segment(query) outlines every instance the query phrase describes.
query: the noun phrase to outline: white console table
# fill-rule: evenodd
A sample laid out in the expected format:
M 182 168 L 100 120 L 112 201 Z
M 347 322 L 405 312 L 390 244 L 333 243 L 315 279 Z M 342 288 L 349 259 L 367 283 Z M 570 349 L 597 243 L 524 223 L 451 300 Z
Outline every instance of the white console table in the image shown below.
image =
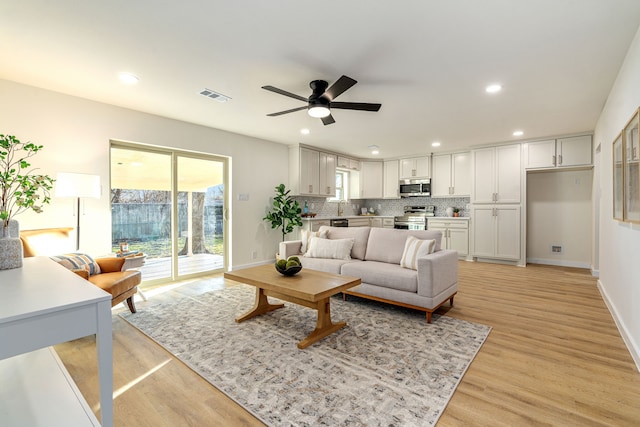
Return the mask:
M 0 360 L 9 358 L 59 343 L 95 334 L 99 369 L 100 399 L 101 419 L 103 427 L 113 427 L 113 383 L 111 295 L 46 257 L 24 258 L 22 268 L 0 271 Z M 48 397 L 47 402 L 26 402 L 24 407 L 30 407 L 34 411 L 44 410 L 48 407 L 55 407 L 58 396 L 54 394 Z M 25 387 L 29 383 L 14 377 L 10 380 L 3 376 L 0 380 L 0 387 L 5 393 L 9 387 Z M 33 422 L 33 414 L 25 413 L 23 419 L 12 419 L 7 426 L 17 426 L 26 425 L 22 421 Z M 49 418 L 52 423 L 47 425 L 64 425 L 64 420 Z M 37 395 L 36 393 L 25 393 L 27 397 Z M 3 412 L 2 403 L 0 401 L 0 412 Z M 60 417 L 59 412 L 50 416 Z

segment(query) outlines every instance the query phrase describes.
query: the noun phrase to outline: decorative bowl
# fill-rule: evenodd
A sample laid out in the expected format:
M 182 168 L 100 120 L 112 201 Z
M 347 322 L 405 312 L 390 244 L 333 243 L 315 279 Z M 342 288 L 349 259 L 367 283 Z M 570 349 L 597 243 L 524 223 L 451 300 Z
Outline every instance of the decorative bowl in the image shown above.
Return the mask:
M 295 266 L 290 267 L 286 269 L 283 269 L 279 268 L 277 264 L 275 264 L 275 267 L 278 272 L 286 276 L 292 276 L 296 274 L 300 271 L 301 271 L 302 267 L 301 265 Z

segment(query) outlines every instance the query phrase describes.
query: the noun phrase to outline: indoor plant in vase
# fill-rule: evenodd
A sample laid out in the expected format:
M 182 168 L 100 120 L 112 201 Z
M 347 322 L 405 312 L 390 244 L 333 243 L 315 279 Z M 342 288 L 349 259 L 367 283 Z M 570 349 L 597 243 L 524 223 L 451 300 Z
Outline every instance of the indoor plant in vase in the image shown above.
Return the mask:
M 42 206 L 50 202 L 50 193 L 54 180 L 47 175 L 35 174 L 33 169 L 29 169 L 31 165 L 27 160 L 43 148 L 30 142 L 24 143 L 14 136 L 0 134 L 0 223 L 1 227 L 0 242 L 0 270 L 5 269 L 17 268 L 22 266 L 22 246 L 19 236 L 19 230 L 17 222 L 13 217 L 27 210 L 32 210 L 38 213 L 42 212 Z
M 262 220 L 270 221 L 272 229 L 282 227 L 282 241 L 284 241 L 286 234 L 291 233 L 294 229 L 295 226 L 303 226 L 301 215 L 302 211 L 297 201 L 295 201 L 290 195 L 289 197 L 290 190 L 286 190 L 285 184 L 281 184 L 275 187 L 276 194 L 273 200 L 273 207 Z

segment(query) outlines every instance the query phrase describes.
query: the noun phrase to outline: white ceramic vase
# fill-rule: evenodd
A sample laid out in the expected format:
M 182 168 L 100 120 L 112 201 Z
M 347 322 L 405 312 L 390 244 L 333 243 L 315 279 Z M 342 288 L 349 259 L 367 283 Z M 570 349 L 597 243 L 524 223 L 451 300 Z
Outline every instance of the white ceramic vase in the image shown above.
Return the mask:
M 448 207 L 446 210 L 446 215 L 449 217 L 453 217 L 453 207 Z
M 23 252 L 22 243 L 19 237 L 19 223 L 12 219 L 7 227 L 0 226 L 2 228 L 0 238 L 0 270 L 4 270 L 22 267 Z

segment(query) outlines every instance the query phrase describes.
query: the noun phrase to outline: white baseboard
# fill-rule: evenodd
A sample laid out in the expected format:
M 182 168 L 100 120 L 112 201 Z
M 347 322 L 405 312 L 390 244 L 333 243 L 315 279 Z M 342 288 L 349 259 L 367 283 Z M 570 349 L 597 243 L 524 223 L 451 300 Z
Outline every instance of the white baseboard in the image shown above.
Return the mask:
M 637 343 L 636 344 L 621 319 L 615 307 L 607 294 L 605 288 L 599 279 L 597 282 L 598 288 L 609 311 L 610 312 L 622 338 L 630 353 L 636 365 L 637 370 L 640 371 L 640 348 Z
M 233 266 L 228 270 L 230 271 L 253 267 L 266 264 L 274 264 L 275 262 L 275 258 L 271 260 L 266 260 L 260 261 L 253 263 L 238 265 Z
M 536 258 L 527 258 L 527 263 L 539 264 L 559 266 L 580 268 L 591 269 L 590 263 L 580 262 L 576 261 L 562 260 L 544 259 Z

